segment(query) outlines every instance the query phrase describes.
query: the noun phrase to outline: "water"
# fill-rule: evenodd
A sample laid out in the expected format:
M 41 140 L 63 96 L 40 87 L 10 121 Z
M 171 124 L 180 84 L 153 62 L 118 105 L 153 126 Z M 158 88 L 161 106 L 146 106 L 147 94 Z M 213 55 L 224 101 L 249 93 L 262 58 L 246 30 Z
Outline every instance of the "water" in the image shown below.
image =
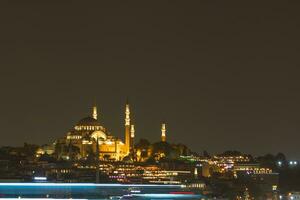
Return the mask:
M 134 184 L 110 184 L 76 183 L 71 184 L 65 183 L 0 183 L 0 198 L 3 199 L 36 199 L 78 199 L 76 200 L 85 199 L 128 199 L 132 200 L 169 199 L 205 199 L 200 195 L 195 195 L 190 193 L 184 192 L 184 189 L 179 185 L 156 185 Z

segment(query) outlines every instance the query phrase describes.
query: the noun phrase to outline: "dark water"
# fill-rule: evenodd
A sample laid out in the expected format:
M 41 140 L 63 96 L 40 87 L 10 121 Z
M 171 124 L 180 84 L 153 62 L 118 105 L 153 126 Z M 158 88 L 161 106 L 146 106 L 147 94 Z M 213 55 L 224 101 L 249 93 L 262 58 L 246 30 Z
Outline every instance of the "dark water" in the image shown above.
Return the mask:
M 179 185 L 145 185 L 123 184 L 81 184 L 47 183 L 0 183 L 0 198 L 4 199 L 7 198 L 13 199 L 11 198 L 33 199 L 31 198 L 40 199 L 108 199 L 129 199 L 133 200 L 138 199 L 198 199 L 205 199 L 199 195 L 194 195 L 187 193 L 181 194 L 181 192 L 187 192 Z

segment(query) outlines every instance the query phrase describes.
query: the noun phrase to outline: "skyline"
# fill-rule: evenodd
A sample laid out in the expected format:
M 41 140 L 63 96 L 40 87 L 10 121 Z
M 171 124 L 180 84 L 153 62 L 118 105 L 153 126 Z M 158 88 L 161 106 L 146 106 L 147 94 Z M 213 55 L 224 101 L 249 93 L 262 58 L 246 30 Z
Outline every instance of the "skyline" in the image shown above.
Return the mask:
M 123 139 L 124 127 L 124 107 L 127 96 L 130 102 L 136 138 L 146 138 L 152 141 L 160 141 L 161 122 L 166 121 L 168 140 L 175 143 L 184 143 L 194 151 L 199 152 L 206 150 L 213 153 L 220 153 L 226 150 L 236 150 L 257 155 L 282 152 L 292 159 L 300 159 L 298 147 L 300 128 L 299 117 L 300 111 L 299 76 L 299 17 L 296 3 L 279 2 L 255 4 L 240 3 L 211 3 L 196 2 L 188 4 L 161 2 L 160 6 L 138 2 L 115 5 L 111 3 L 97 3 L 90 5 L 66 2 L 43 4 L 35 2 L 25 4 L 20 2 L 15 3 L 1 2 L 1 18 L 2 24 L 0 52 L 2 56 L 0 64 L 3 68 L 0 78 L 1 90 L 0 118 L 2 127 L 0 145 L 20 145 L 25 142 L 40 144 L 49 143 L 62 136 L 80 119 L 88 115 L 95 99 L 98 107 L 99 120 L 115 135 Z

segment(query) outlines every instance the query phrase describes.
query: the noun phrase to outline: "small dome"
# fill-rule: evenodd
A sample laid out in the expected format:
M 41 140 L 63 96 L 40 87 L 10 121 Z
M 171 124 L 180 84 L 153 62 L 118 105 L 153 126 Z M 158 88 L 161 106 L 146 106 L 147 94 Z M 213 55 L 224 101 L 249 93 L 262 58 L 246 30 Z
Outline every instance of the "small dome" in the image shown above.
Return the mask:
M 91 137 L 95 139 L 96 141 L 97 139 L 98 138 L 104 140 L 108 139 L 107 138 L 106 134 L 104 132 L 100 131 L 94 131 L 91 135 Z

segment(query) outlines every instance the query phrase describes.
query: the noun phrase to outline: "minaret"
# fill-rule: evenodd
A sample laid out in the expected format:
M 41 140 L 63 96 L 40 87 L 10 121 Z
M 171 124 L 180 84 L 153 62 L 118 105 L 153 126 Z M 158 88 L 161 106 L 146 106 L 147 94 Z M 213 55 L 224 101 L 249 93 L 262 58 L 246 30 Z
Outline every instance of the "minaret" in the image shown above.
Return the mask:
M 197 180 L 198 176 L 198 170 L 195 166 L 194 173 L 194 178 L 196 178 Z
M 92 117 L 96 120 L 97 120 L 97 115 L 98 117 L 97 112 L 97 108 L 95 104 L 93 107 L 92 113 Z
M 131 147 L 130 142 L 130 111 L 129 104 L 127 101 L 125 109 L 125 141 L 126 151 L 128 155 L 130 151 L 130 145 Z
M 131 132 L 131 138 L 134 139 L 135 135 L 135 130 L 134 125 L 131 125 L 131 129 L 130 134 Z
M 134 125 L 131 125 L 130 134 L 130 151 L 132 154 L 133 156 L 134 152 L 134 141 L 135 133 L 135 129 Z
M 161 140 L 162 142 L 166 142 L 166 124 L 164 123 L 162 123 L 161 132 Z

